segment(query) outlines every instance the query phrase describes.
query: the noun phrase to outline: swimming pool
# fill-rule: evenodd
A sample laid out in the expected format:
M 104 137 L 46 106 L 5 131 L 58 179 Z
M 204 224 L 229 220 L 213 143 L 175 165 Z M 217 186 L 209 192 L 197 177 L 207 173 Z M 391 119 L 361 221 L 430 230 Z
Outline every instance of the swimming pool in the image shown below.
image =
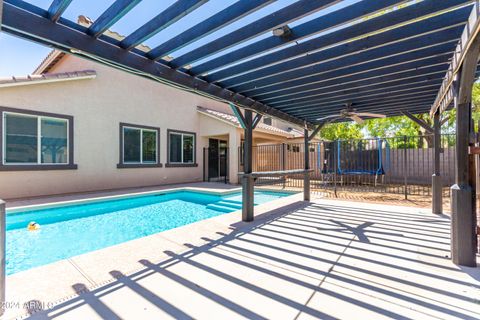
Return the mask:
M 161 193 L 96 202 L 90 202 L 22 212 L 7 212 L 6 221 L 6 271 L 7 275 L 117 244 L 202 220 L 240 209 L 242 204 L 241 193 L 237 192 L 223 195 L 219 195 L 188 191 L 177 191 L 168 193 Z M 293 193 L 262 191 L 255 191 L 255 201 L 256 205 L 291 195 Z M 42 227 L 37 231 L 28 231 L 26 227 L 31 220 L 37 222 Z

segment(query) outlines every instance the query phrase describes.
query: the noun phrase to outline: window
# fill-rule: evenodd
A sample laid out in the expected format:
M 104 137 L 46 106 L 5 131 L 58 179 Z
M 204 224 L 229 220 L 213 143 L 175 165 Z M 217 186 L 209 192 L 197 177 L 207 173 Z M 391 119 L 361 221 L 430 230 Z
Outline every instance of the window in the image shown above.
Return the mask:
M 196 162 L 196 135 L 195 133 L 179 131 L 168 130 L 168 166 L 172 167 L 177 166 L 197 166 Z
M 270 125 L 271 127 L 272 123 L 272 118 L 270 117 L 264 117 L 263 119 L 263 123 L 267 125 Z
M 120 163 L 116 166 L 119 168 L 146 167 L 162 167 L 158 160 L 159 156 L 159 128 L 126 124 L 121 122 L 120 127 Z
M 0 126 L 1 128 L 1 145 L 0 152 L 1 160 L 0 170 L 20 170 L 61 169 L 76 169 L 76 165 L 73 165 L 73 117 L 7 108 L 0 108 L 2 119 Z

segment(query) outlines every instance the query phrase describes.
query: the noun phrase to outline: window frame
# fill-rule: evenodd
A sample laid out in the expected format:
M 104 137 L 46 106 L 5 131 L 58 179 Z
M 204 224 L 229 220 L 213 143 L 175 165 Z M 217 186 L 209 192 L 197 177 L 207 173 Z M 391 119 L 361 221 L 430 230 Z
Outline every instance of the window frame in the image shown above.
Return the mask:
M 73 116 L 60 114 L 37 111 L 0 106 L 0 171 L 24 171 L 47 170 L 74 170 L 79 167 L 74 163 L 74 120 Z M 31 117 L 37 118 L 37 149 L 37 163 L 6 163 L 6 134 L 5 130 L 6 116 L 8 114 Z M 41 120 L 47 118 L 66 121 L 67 125 L 67 163 L 41 163 Z
M 164 165 L 167 167 L 198 167 L 197 158 L 197 141 L 196 134 L 195 132 L 183 131 L 181 130 L 167 129 L 167 163 Z M 177 134 L 182 136 L 182 162 L 183 160 L 183 137 L 184 135 L 193 137 L 193 162 L 189 163 L 179 162 L 171 162 L 170 159 L 170 138 L 171 134 Z
M 151 126 L 140 125 L 121 122 L 119 126 L 119 162 L 117 165 L 117 169 L 132 168 L 157 168 L 163 166 L 160 160 L 160 128 Z M 126 128 L 140 130 L 141 134 L 140 135 L 140 162 L 124 162 L 124 129 Z M 143 131 L 156 132 L 156 163 L 149 162 L 143 163 Z

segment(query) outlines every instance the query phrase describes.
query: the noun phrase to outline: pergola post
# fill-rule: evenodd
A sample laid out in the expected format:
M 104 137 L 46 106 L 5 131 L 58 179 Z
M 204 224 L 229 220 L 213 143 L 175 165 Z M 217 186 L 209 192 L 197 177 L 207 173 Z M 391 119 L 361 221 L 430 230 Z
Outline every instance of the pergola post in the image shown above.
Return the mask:
M 304 178 L 304 201 L 310 201 L 310 176 L 308 171 L 310 168 L 309 141 L 310 141 L 309 137 L 309 133 L 307 128 L 305 128 L 304 131 L 304 167 L 305 171 Z
M 433 140 L 434 165 L 432 179 L 432 212 L 435 214 L 443 214 L 442 185 L 442 180 L 440 172 L 440 162 L 441 140 L 441 130 L 440 113 L 438 110 L 434 115 L 434 123 L 433 127 L 434 131 Z
M 249 222 L 254 220 L 254 180 L 251 175 L 253 166 L 252 159 L 253 131 L 253 118 L 251 110 L 246 109 L 244 113 L 245 128 L 244 129 L 244 175 L 242 178 L 242 200 L 243 204 L 242 209 L 242 221 Z
M 452 213 L 451 230 L 451 253 L 453 262 L 458 265 L 476 267 L 476 215 L 473 209 L 475 208 L 474 204 L 475 198 L 469 179 L 469 155 L 470 135 L 472 131 L 471 111 L 472 89 L 479 56 L 479 40 L 476 39 L 466 54 L 465 58 L 455 80 L 453 90 L 455 107 L 457 111 L 456 128 L 456 151 L 457 165 L 455 169 L 455 183 L 451 188 L 451 209 Z
M 6 296 L 5 293 L 5 286 L 6 264 L 6 218 L 5 203 L 0 199 L 0 303 L 4 304 Z M 4 312 L 4 308 L 0 308 L 0 317 Z

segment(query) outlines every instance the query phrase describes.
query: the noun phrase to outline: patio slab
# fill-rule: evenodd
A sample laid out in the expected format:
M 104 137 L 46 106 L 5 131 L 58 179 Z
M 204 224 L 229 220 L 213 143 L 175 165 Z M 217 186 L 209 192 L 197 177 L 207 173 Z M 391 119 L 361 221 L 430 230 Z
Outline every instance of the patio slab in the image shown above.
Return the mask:
M 90 280 L 84 279 L 84 290 L 64 301 L 58 301 L 53 308 L 32 314 L 31 319 L 302 319 L 480 319 L 480 268 L 459 268 L 449 261 L 449 218 L 445 216 L 434 216 L 427 209 L 358 203 L 321 199 L 306 203 L 297 199 L 289 200 L 281 199 L 258 208 L 256 220 L 251 223 L 239 222 L 239 213 L 227 214 L 130 242 L 130 254 L 118 252 L 118 259 L 110 261 L 106 257 L 114 252 L 115 248 L 106 248 L 103 256 L 97 252 L 98 270 L 85 257 L 79 256 L 71 259 Z M 148 241 L 153 249 L 135 252 L 135 243 L 145 247 L 143 240 Z M 110 278 L 101 284 L 106 274 Z

